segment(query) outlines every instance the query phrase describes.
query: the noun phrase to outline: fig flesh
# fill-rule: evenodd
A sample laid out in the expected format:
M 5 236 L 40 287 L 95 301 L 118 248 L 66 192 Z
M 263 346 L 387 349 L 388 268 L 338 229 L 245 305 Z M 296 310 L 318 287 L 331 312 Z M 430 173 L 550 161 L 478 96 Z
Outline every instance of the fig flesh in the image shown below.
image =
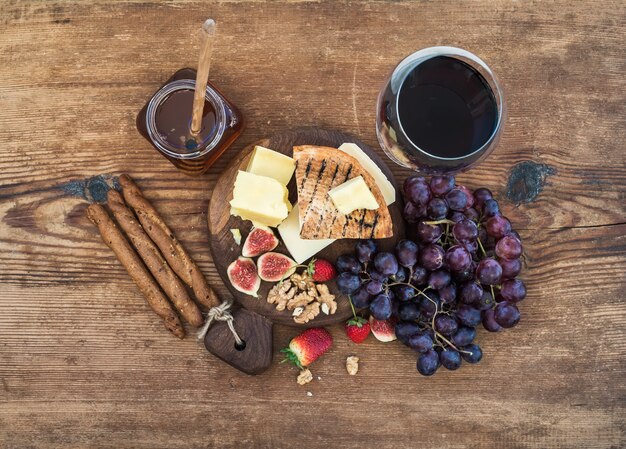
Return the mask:
M 257 272 L 257 268 L 255 263 L 252 259 L 244 257 L 240 257 L 231 263 L 227 269 L 227 275 L 232 285 L 239 291 L 257 298 L 257 292 L 260 286 L 260 279 Z
M 270 282 L 277 282 L 290 276 L 295 272 L 297 263 L 294 260 L 283 254 L 275 252 L 267 252 L 259 257 L 258 262 L 258 274 L 262 280 Z
M 396 321 L 393 317 L 387 320 L 379 320 L 370 315 L 370 328 L 376 339 L 382 342 L 388 342 L 396 340 L 395 327 Z
M 242 250 L 242 256 L 247 257 L 256 257 L 273 250 L 278 246 L 279 241 L 273 232 L 269 227 L 259 226 L 252 228 L 245 241 Z

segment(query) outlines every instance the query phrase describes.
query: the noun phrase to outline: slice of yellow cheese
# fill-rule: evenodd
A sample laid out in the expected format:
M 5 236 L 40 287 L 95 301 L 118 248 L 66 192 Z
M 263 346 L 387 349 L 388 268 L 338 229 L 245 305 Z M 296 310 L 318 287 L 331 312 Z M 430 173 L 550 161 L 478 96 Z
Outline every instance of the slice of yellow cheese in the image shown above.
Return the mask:
M 392 204 L 396 199 L 396 191 L 393 185 L 384 174 L 379 167 L 360 147 L 353 143 L 343 143 L 338 149 L 342 151 L 358 160 L 362 167 L 373 177 L 383 196 L 387 205 Z
M 347 215 L 358 209 L 376 210 L 380 207 L 375 197 L 370 190 L 362 176 L 357 176 L 330 190 L 328 194 L 332 200 L 338 211 L 342 214 Z
M 246 170 L 247 172 L 275 179 L 284 185 L 288 184 L 295 170 L 295 162 L 293 158 L 261 146 L 255 146 L 254 150 L 251 157 Z
M 288 191 L 286 187 L 276 180 L 272 178 L 239 170 L 233 192 L 233 198 L 230 202 L 232 215 L 236 215 L 248 220 L 268 226 L 274 227 L 280 224 L 287 216 L 291 209 L 291 205 L 288 200 Z

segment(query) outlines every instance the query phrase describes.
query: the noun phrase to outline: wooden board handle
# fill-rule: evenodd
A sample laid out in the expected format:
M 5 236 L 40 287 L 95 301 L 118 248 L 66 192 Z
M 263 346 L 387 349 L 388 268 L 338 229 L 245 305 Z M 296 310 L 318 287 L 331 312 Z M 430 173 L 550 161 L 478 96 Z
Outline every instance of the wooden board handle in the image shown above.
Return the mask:
M 238 308 L 231 312 L 234 319 L 233 324 L 238 334 L 245 343 L 245 348 L 237 348 L 234 337 L 225 322 L 219 321 L 211 325 L 204 339 L 204 345 L 208 351 L 233 367 L 247 374 L 254 375 L 262 373 L 271 365 L 273 352 L 272 322 L 260 315 L 242 308 Z

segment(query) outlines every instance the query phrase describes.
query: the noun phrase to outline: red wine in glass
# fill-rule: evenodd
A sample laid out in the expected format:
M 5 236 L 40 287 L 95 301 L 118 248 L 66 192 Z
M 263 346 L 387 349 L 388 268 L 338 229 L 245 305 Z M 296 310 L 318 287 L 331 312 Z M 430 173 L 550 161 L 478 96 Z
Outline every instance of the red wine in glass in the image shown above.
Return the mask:
M 417 52 L 407 57 L 395 68 L 379 95 L 377 111 L 377 134 L 382 148 L 392 160 L 405 167 L 430 174 L 452 173 L 468 169 L 488 155 L 496 145 L 502 129 L 504 102 L 501 89 L 491 70 L 476 56 L 466 51 L 451 47 L 432 47 Z

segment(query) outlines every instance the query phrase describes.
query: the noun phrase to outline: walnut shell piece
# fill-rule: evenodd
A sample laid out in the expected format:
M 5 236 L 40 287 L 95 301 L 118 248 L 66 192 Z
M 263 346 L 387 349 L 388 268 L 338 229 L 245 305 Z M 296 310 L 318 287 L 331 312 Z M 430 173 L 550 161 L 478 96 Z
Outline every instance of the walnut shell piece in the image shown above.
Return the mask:
M 294 317 L 294 322 L 300 324 L 304 324 L 315 318 L 320 312 L 320 303 L 316 301 L 307 305 L 304 309 L 303 313 L 296 317 Z
M 348 374 L 353 376 L 357 374 L 359 367 L 358 363 L 360 359 L 356 356 L 348 356 L 346 360 L 346 367 Z
M 313 377 L 312 373 L 309 369 L 305 368 L 305 369 L 301 370 L 296 380 L 299 385 L 304 385 L 312 381 Z
M 280 311 L 284 311 L 289 301 L 296 295 L 297 289 L 296 287 L 292 286 L 291 282 L 287 280 L 281 284 L 276 284 L 268 293 L 267 298 L 267 302 L 271 304 L 276 304 L 276 310 Z

